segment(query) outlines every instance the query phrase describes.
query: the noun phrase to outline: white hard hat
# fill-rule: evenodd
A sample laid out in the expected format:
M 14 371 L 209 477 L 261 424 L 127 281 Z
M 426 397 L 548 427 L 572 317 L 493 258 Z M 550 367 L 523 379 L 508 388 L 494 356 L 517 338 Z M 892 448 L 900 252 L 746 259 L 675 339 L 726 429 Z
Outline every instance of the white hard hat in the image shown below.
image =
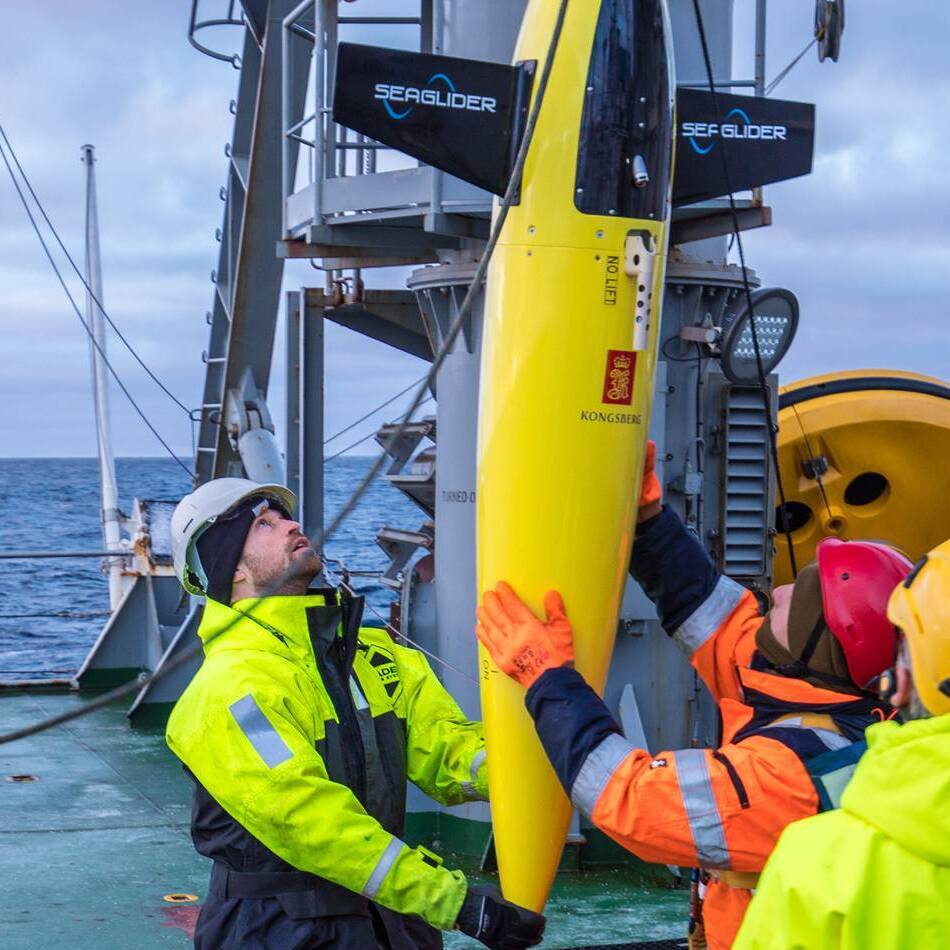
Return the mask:
M 181 499 L 172 515 L 170 527 L 174 569 L 185 589 L 194 594 L 204 595 L 207 579 L 195 552 L 195 543 L 202 532 L 219 518 L 226 515 L 248 498 L 263 496 L 274 497 L 289 514 L 297 507 L 297 499 L 293 492 L 284 486 L 276 484 L 262 484 L 245 478 L 223 477 L 206 482 Z

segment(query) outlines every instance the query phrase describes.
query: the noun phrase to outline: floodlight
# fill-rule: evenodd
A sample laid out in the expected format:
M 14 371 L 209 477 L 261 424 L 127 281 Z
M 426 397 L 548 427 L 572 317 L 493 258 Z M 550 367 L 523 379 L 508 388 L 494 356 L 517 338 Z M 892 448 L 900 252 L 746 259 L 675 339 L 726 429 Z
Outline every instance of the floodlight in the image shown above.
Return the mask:
M 797 299 L 791 291 L 780 288 L 764 288 L 751 293 L 751 301 L 763 372 L 767 375 L 778 365 L 793 341 L 798 326 L 799 308 Z M 724 321 L 720 346 L 720 360 L 723 372 L 733 382 L 758 382 L 758 371 L 749 308 L 743 296 L 741 305 L 734 316 Z

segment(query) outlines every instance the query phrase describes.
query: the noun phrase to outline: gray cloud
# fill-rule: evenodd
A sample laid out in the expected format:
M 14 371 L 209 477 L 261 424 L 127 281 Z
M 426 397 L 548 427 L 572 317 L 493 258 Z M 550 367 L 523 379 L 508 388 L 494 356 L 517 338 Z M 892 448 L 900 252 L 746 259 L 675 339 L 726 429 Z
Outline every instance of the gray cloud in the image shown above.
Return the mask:
M 943 5 L 918 0 L 897 5 L 878 0 L 849 4 L 840 62 L 819 64 L 811 51 L 773 95 L 817 103 L 816 159 L 813 175 L 767 188 L 767 200 L 774 208 L 774 227 L 744 235 L 747 258 L 765 282 L 794 289 L 802 304 L 802 328 L 780 372 L 786 380 L 843 369 L 898 368 L 946 378 L 950 364 L 950 310 L 943 284 L 950 265 L 945 225 L 950 213 L 950 133 L 937 121 L 950 94 L 950 76 L 946 64 L 947 13 Z M 771 4 L 767 75 L 774 76 L 805 43 L 808 13 L 799 4 Z
M 232 131 L 228 102 L 236 94 L 237 71 L 197 54 L 186 42 L 187 4 L 90 2 L 71 9 L 48 0 L 7 10 L 0 45 L 4 92 L 0 118 L 64 239 L 81 264 L 84 178 L 78 147 L 88 140 L 96 145 L 106 307 L 147 361 L 189 406 L 199 402 L 211 290 L 209 275 L 219 250 L 212 237 L 223 212 L 217 193 L 227 168 L 223 148 Z M 941 3 L 867 1 L 850 5 L 841 62 L 820 65 L 811 51 L 775 94 L 818 104 L 818 151 L 813 175 L 767 189 L 776 225 L 744 236 L 748 260 L 766 283 L 791 287 L 803 302 L 802 330 L 781 371 L 786 380 L 838 369 L 883 366 L 946 376 L 950 347 L 950 314 L 943 285 L 950 263 L 944 232 L 950 211 L 950 141 L 935 118 L 950 95 L 950 79 L 945 63 L 946 13 Z M 91 454 L 93 447 L 87 344 L 77 321 L 52 276 L 3 173 L 0 194 L 0 395 L 4 408 L 0 455 Z M 329 324 L 327 328 L 327 432 L 335 431 L 423 373 L 423 364 Z M 109 348 L 117 368 L 176 451 L 190 451 L 189 425 L 112 340 Z M 811 21 L 806 4 L 771 3 L 768 76 L 773 76 L 806 42 Z M 113 410 L 116 449 L 121 454 L 157 454 L 161 451 L 117 392 Z M 286 268 L 285 289 L 320 284 L 322 278 L 303 261 Z M 282 346 L 279 333 L 270 398 L 278 424 L 282 424 Z M 748 55 L 750 1 L 737 2 L 737 51 Z M 397 287 L 404 275 L 376 274 L 373 283 Z M 237 34 L 221 31 L 215 42 L 236 50 Z

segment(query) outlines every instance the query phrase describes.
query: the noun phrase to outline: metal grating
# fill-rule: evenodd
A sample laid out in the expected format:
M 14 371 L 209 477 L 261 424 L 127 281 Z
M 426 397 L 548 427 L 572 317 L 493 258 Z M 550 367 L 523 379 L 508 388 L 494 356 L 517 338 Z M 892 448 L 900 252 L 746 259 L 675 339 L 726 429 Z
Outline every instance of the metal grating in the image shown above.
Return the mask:
M 770 482 L 767 420 L 760 388 L 756 386 L 733 385 L 726 388 L 724 412 L 725 460 L 724 490 L 722 494 L 723 570 L 728 575 L 741 578 L 761 577 L 767 573 L 772 505 Z

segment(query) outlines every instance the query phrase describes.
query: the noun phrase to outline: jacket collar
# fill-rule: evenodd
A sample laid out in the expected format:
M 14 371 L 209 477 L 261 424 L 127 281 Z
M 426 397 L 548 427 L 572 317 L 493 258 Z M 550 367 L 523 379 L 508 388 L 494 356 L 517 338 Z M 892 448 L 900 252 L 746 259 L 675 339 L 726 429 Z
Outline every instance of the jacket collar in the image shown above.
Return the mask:
M 746 694 L 763 694 L 777 701 L 798 705 L 821 706 L 852 703 L 861 697 L 831 689 L 816 686 L 802 679 L 784 676 L 753 667 L 738 668 L 740 682 Z
M 312 654 L 308 615 L 330 607 L 339 619 L 338 608 L 332 607 L 337 601 L 336 590 L 326 589 L 301 595 L 241 599 L 230 606 L 208 598 L 198 633 L 204 645 L 206 655 L 225 649 L 253 649 L 279 653 L 285 652 L 306 657 Z
M 859 695 L 822 688 L 799 679 L 782 676 L 758 668 L 754 657 L 752 667 L 738 669 L 738 673 L 743 692 L 743 702 L 753 713 L 731 736 L 729 741 L 739 742 L 788 713 L 823 713 L 829 715 L 840 733 L 852 741 L 860 740 L 869 724 L 890 718 L 895 712 L 889 704 L 869 694 Z

